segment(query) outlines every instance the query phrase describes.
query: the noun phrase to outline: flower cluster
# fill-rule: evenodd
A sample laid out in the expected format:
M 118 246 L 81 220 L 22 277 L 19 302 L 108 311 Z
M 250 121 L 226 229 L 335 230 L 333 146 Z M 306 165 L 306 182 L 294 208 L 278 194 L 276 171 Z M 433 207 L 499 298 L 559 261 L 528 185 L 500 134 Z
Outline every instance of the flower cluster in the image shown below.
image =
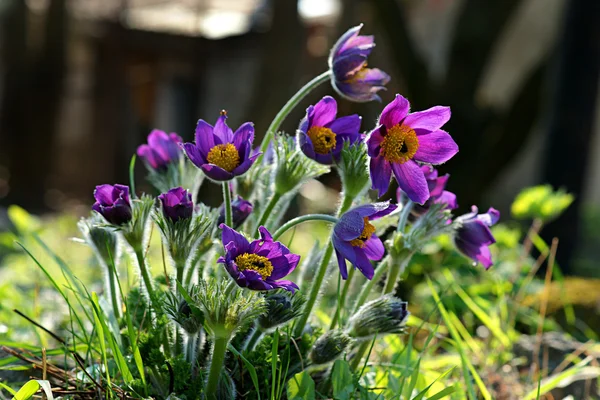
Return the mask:
M 448 161 L 458 153 L 458 146 L 444 127 L 452 115 L 449 106 L 435 106 L 423 111 L 410 112 L 409 101 L 399 93 L 383 108 L 375 124 L 362 131 L 360 115 L 339 115 L 337 101 L 329 95 L 308 107 L 293 136 L 277 130 L 283 120 L 315 85 L 330 80 L 334 90 L 345 99 L 358 102 L 378 100 L 390 78 L 384 71 L 367 67 L 367 60 L 375 45 L 374 37 L 358 35 L 362 25 L 348 30 L 331 49 L 328 71 L 311 81 L 282 109 L 269 128 L 260 147 L 254 147 L 254 123 L 246 122 L 234 132 L 227 124 L 227 112 L 221 111 L 214 126 L 201 119 L 197 122 L 194 142 L 185 142 L 177 134 L 154 130 L 136 151 L 149 172 L 149 179 L 160 193 L 156 198 L 146 195 L 138 196 L 129 187 L 121 184 L 96 186 L 93 208 L 97 215 L 87 221 L 84 233 L 105 264 L 110 264 L 111 253 L 118 253 L 117 241 L 128 245 L 136 263 L 154 326 L 169 320 L 178 324 L 166 329 L 160 345 L 174 345 L 173 354 L 189 361 L 194 375 L 207 376 L 203 396 L 214 399 L 222 384 L 233 380 L 223 367 L 231 339 L 244 327 L 255 326 L 241 343 L 250 352 L 262 336 L 293 320 L 292 338 L 311 332 L 309 318 L 329 275 L 331 259 L 335 253 L 341 279 L 346 280 L 328 331 L 308 345 L 313 347 L 304 354 L 312 364 L 330 363 L 356 343 L 364 342 L 378 334 L 403 333 L 408 314 L 408 305 L 392 293 L 411 257 L 434 236 L 451 233 L 457 251 L 488 269 L 493 263 L 489 246 L 496 242 L 489 228 L 499 220 L 499 212 L 492 208 L 480 215 L 474 205 L 471 213 L 454 218 L 451 213 L 458 208 L 457 196 L 446 189 L 450 175 L 439 173 L 435 167 Z M 341 178 L 340 206 L 335 215 L 309 214 L 285 221 L 286 211 L 302 184 L 335 170 Z M 318 220 L 332 224 L 325 246 L 315 245 L 303 264 L 293 236 L 283 244 L 280 238 L 301 223 Z M 147 257 L 149 226 L 157 226 L 173 273 L 159 283 L 153 279 Z M 196 197 L 213 189 L 199 190 L 200 176 L 207 176 L 206 184 L 221 184 L 223 203 L 217 210 L 202 203 Z M 364 286 L 351 312 L 342 312 L 355 270 L 360 271 Z M 199 340 L 203 340 L 208 334 L 203 357 L 211 360 L 205 371 L 197 375 Z M 368 301 L 368 297 L 383 277 L 388 281 L 377 299 Z M 393 176 L 398 185 L 395 200 L 380 200 L 389 190 Z M 113 295 L 115 315 L 120 315 L 119 296 Z M 110 283 L 118 279 L 113 268 Z M 302 271 L 302 280 L 294 271 Z M 363 357 L 359 349 L 354 357 Z

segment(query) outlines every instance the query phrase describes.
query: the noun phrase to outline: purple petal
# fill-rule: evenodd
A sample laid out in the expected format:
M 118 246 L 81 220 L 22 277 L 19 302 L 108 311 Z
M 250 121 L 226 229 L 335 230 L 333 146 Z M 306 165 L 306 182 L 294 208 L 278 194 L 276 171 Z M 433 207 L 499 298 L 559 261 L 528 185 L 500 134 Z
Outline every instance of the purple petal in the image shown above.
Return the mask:
M 314 110 L 314 115 L 311 122 L 311 126 L 323 127 L 334 120 L 337 113 L 337 104 L 334 98 L 330 96 L 325 96 L 315 105 Z
M 346 116 L 337 119 L 329 123 L 326 127 L 330 129 L 337 134 L 346 134 L 357 135 L 360 129 L 361 121 L 362 119 L 359 115 L 355 114 L 354 115 Z
M 94 198 L 100 203 L 104 205 L 112 205 L 114 201 L 113 198 L 113 193 L 114 189 L 113 185 L 106 184 L 96 186 L 94 193 Z
M 446 209 L 451 210 L 458 208 L 458 206 L 456 196 L 454 193 L 447 191 L 443 191 L 441 195 L 434 200 L 434 203 L 439 204 L 446 204 Z
M 498 221 L 500 217 L 500 213 L 499 211 L 495 209 L 490 207 L 487 213 L 478 215 L 478 217 L 477 218 L 483 222 L 488 226 L 492 226 L 493 225 Z
M 301 256 L 294 254 L 287 254 L 285 255 L 271 259 L 270 260 L 274 268 L 269 280 L 276 280 L 286 276 L 290 274 L 297 266 Z
M 296 291 L 294 290 L 299 290 L 299 288 L 295 283 L 288 280 L 281 280 L 277 281 L 269 281 L 269 282 L 272 286 L 272 288 L 279 288 L 284 289 L 293 293 Z
M 383 256 L 385 252 L 385 248 L 381 240 L 374 233 L 371 238 L 365 242 L 365 246 L 363 249 L 366 255 L 370 260 L 374 260 L 376 261 L 380 260 Z
M 233 174 L 234 176 L 238 176 L 243 174 L 248 171 L 248 170 L 259 156 L 263 153 L 259 152 L 254 154 L 247 159 L 243 162 L 237 167 L 233 170 Z
M 447 132 L 440 130 L 418 136 L 419 146 L 417 151 L 414 156 L 414 159 L 421 162 L 436 164 L 440 164 L 445 162 L 452 158 L 458 151 L 458 146 Z
M 431 198 L 440 197 L 443 192 L 449 178 L 448 174 L 437 178 L 429 179 L 425 174 L 426 179 L 427 179 Z
M 353 75 L 363 69 L 367 62 L 367 55 L 360 52 L 355 52 L 336 58 L 331 69 L 333 73 L 331 78 L 336 82 L 344 83 L 351 79 Z M 351 84 L 352 82 L 347 82 Z
M 421 129 L 431 131 L 439 130 L 450 118 L 451 114 L 450 107 L 442 106 L 436 106 L 425 110 L 412 113 L 406 116 L 403 124 L 409 126 L 413 129 Z
M 349 241 L 358 238 L 361 234 L 363 230 L 365 225 L 364 221 L 364 217 L 354 210 L 352 210 L 342 215 L 334 227 L 334 235 L 338 237 L 341 240 L 345 241 Z
M 219 139 L 219 143 L 215 143 L 215 136 L 213 133 L 213 126 L 201 119 L 200 119 L 197 124 L 195 132 L 195 141 L 196 145 L 201 153 L 205 158 L 211 149 L 217 144 L 221 144 L 222 143 Z
M 249 243 L 245 237 L 236 231 L 225 224 L 220 224 L 219 227 L 222 231 L 222 241 L 224 245 L 228 245 L 229 243 L 233 243 L 236 248 L 243 250 L 249 248 Z
M 386 129 L 384 125 L 379 125 L 371 132 L 367 140 L 368 154 L 371 157 L 379 157 L 380 145 L 384 138 L 382 135 L 382 130 L 385 131 Z
M 190 160 L 196 167 L 200 168 L 207 163 L 205 156 L 201 153 L 198 147 L 192 143 L 184 143 L 183 146 L 185 152 Z
M 407 195 L 410 200 L 419 204 L 424 204 L 429 197 L 428 185 L 423 173 L 417 164 L 414 161 L 410 160 L 403 164 L 397 163 L 392 163 L 392 168 L 397 181 L 400 187 Z
M 332 60 L 341 53 L 345 47 L 346 43 L 351 39 L 357 36 L 359 32 L 363 25 L 364 24 L 360 24 L 347 30 L 344 34 L 340 36 L 340 37 L 332 47 L 329 58 L 329 64 L 331 67 Z
M 228 127 L 226 122 L 227 116 L 222 114 L 218 119 L 214 127 L 213 132 L 215 136 L 221 140 L 221 143 L 233 143 L 233 131 Z
M 378 190 L 378 197 L 383 196 L 388 190 L 392 173 L 392 167 L 389 162 L 385 160 L 381 155 L 370 160 L 370 174 L 372 182 L 372 188 Z
M 410 108 L 410 104 L 408 100 L 399 94 L 397 94 L 394 100 L 385 107 L 379 119 L 378 124 L 384 124 L 388 129 L 402 122 L 407 115 Z
M 231 173 L 216 165 L 212 164 L 204 164 L 200 166 L 200 167 L 205 174 L 210 178 L 216 181 L 226 181 L 230 180 L 234 178 L 234 174 Z
M 359 214 L 361 218 L 367 217 L 372 220 L 382 217 L 391 213 L 396 210 L 397 206 L 398 205 L 392 204 L 388 201 L 382 202 L 372 203 L 356 207 L 349 211 L 355 213 Z
M 271 242 L 273 242 L 273 238 L 272 236 L 265 227 L 261 225 L 258 229 L 261 239 L 261 240 Z
M 239 150 L 243 143 L 248 143 L 246 142 L 252 143 L 254 139 L 254 124 L 250 122 L 246 122 L 239 127 L 233 135 L 233 142 L 234 146 Z
M 342 255 L 337 249 L 335 251 L 341 276 L 345 280 L 347 279 L 348 275 L 346 260 Z
M 374 273 L 374 269 L 369 259 L 366 254 L 365 249 L 356 247 L 354 250 L 356 255 L 355 260 L 354 266 L 361 271 L 361 272 L 367 279 L 372 280 Z

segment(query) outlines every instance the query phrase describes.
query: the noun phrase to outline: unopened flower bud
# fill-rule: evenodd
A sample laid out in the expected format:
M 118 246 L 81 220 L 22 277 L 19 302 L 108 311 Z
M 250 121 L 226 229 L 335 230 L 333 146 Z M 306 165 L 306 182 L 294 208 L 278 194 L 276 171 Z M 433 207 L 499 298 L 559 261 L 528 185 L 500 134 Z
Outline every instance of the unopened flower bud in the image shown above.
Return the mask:
M 362 142 L 351 144 L 345 141 L 338 165 L 338 170 L 342 183 L 344 193 L 348 196 L 356 198 L 366 189 L 369 182 L 369 174 L 367 166 L 368 158 L 366 145 Z
M 116 184 L 114 185 L 104 184 L 96 187 L 94 191 L 94 197 L 96 201 L 91 208 L 104 217 L 110 224 L 117 225 L 124 225 L 131 221 L 132 217 L 132 207 L 129 196 L 129 187 L 124 185 Z
M 267 312 L 258 318 L 258 324 L 261 330 L 266 331 L 282 325 L 296 317 L 302 312 L 302 308 L 305 302 L 305 298 L 299 291 L 294 294 L 286 291 L 271 293 L 269 291 L 265 297 Z
M 316 340 L 309 354 L 309 357 L 313 364 L 323 364 L 334 361 L 336 359 L 346 350 L 352 339 L 343 331 L 338 329 L 329 331 L 324 334 Z
M 177 187 L 169 190 L 169 191 L 158 196 L 162 206 L 162 210 L 164 217 L 175 223 L 181 220 L 189 220 L 192 216 L 194 208 L 194 205 L 191 198 L 191 194 L 186 190 L 181 187 Z
M 392 295 L 386 295 L 365 304 L 350 318 L 347 331 L 348 335 L 355 339 L 364 340 L 378 334 L 401 333 L 404 329 L 407 318 L 409 314 L 407 307 L 407 303 Z
M 231 202 L 233 228 L 236 229 L 244 223 L 244 222 L 253 211 L 253 204 L 239 196 L 238 196 Z M 225 210 L 223 204 L 219 209 L 219 217 L 217 223 L 219 225 L 225 222 Z

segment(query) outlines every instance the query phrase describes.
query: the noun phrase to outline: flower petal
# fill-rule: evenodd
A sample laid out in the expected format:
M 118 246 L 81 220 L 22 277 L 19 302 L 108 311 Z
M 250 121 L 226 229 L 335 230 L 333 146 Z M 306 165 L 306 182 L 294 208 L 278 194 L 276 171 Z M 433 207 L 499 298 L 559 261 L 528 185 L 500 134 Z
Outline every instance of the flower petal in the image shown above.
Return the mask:
M 335 251 L 341 276 L 345 280 L 347 279 L 348 275 L 346 260 L 343 256 L 341 252 L 337 250 L 337 247 Z
M 234 176 L 238 176 L 243 174 L 248 171 L 248 170 L 259 156 L 263 153 L 259 152 L 254 154 L 244 161 L 237 167 L 233 170 L 233 174 Z
M 392 173 L 392 168 L 389 162 L 385 160 L 383 156 L 378 156 L 370 159 L 370 174 L 372 182 L 372 188 L 377 190 L 379 197 L 383 196 L 388 190 Z
M 397 181 L 400 187 L 407 195 L 410 200 L 421 205 L 425 203 L 429 197 L 429 192 L 427 182 L 422 171 L 414 161 L 410 160 L 403 164 L 397 163 L 392 163 L 392 168 Z
M 213 180 L 221 182 L 230 180 L 234 178 L 233 174 L 216 165 L 207 163 L 200 166 L 202 170 L 206 175 L 208 177 Z
M 371 132 L 367 140 L 368 154 L 371 157 L 379 157 L 380 145 L 384 138 L 382 134 L 382 129 L 385 133 L 386 129 L 384 125 L 379 125 Z
M 226 122 L 227 116 L 222 114 L 217 120 L 214 127 L 213 132 L 216 137 L 221 140 L 221 143 L 233 143 L 233 131 L 228 126 Z
M 402 122 L 407 115 L 410 108 L 410 104 L 408 100 L 399 94 L 397 94 L 394 100 L 385 107 L 379 119 L 378 124 L 384 124 L 388 129 Z
M 200 168 L 207 163 L 206 157 L 202 154 L 197 146 L 192 143 L 184 143 L 183 146 L 185 152 L 190 160 L 196 167 Z
M 439 130 L 450 118 L 451 114 L 450 107 L 442 106 L 436 106 L 425 110 L 411 113 L 405 117 L 403 124 L 409 126 L 413 129 L 421 129 L 431 131 Z
M 330 129 L 335 133 L 339 135 L 340 134 L 358 135 L 360 128 L 362 118 L 359 115 L 355 114 L 353 115 L 345 116 L 328 123 L 326 127 Z
M 361 234 L 365 226 L 364 217 L 357 212 L 352 210 L 342 215 L 334 227 L 334 236 L 337 236 L 340 240 L 345 241 L 349 241 L 358 238 Z
M 334 120 L 337 113 L 337 103 L 333 97 L 329 96 L 325 96 L 315 105 L 314 110 L 314 115 L 311 122 L 311 126 L 323 127 Z
M 392 204 L 388 201 L 383 201 L 385 202 L 380 202 L 367 204 L 356 207 L 348 212 L 358 213 L 361 218 L 367 217 L 371 220 L 376 219 L 389 214 L 396 210 L 397 206 L 398 205 Z
M 254 139 L 254 124 L 251 122 L 246 122 L 239 127 L 233 135 L 233 145 L 239 150 L 243 143 L 247 143 L 248 142 L 252 143 Z
M 385 247 L 380 239 L 377 235 L 373 234 L 371 238 L 365 242 L 365 247 L 363 248 L 366 255 L 370 260 L 374 260 L 376 261 L 381 260 L 385 252 Z
M 294 290 L 299 290 L 299 288 L 294 282 L 287 280 L 279 280 L 277 281 L 267 281 L 272 285 L 272 289 L 279 288 L 289 291 L 293 293 L 296 291 Z
M 451 192 L 447 191 L 444 190 L 441 195 L 434 200 L 434 203 L 439 204 L 446 204 L 446 209 L 451 210 L 458 208 L 457 198 L 455 194 Z
M 200 119 L 197 124 L 195 132 L 195 141 L 196 145 L 199 149 L 205 158 L 208 153 L 216 144 L 220 144 L 222 143 L 218 137 L 217 139 L 213 133 L 213 127 L 204 120 Z M 215 142 L 215 138 L 220 142 L 217 143 Z
M 249 247 L 249 243 L 247 239 L 242 235 L 236 231 L 225 224 L 220 224 L 219 227 L 222 231 L 222 241 L 224 246 L 230 244 L 228 243 L 233 243 L 238 250 L 242 252 L 246 251 Z
M 445 162 L 452 158 L 458 151 L 458 146 L 447 132 L 441 130 L 437 130 L 428 134 L 425 134 L 418 136 L 419 146 L 417 151 L 414 156 L 414 159 L 421 162 L 436 164 L 440 164 Z

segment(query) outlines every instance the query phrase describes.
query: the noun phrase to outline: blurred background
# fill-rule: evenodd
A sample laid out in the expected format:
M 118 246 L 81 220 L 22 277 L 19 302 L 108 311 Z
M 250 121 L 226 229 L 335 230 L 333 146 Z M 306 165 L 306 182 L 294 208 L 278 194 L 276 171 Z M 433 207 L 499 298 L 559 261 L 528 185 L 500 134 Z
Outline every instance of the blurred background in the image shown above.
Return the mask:
M 560 237 L 558 259 L 564 273 L 600 276 L 600 125 L 597 98 L 600 57 L 600 2 L 584 0 L 84 0 L 0 0 L 0 209 L 15 203 L 36 214 L 66 212 L 83 215 L 88 213 L 94 187 L 101 183 L 128 182 L 128 166 L 132 155 L 153 128 L 176 132 L 190 142 L 198 117 L 213 122 L 221 109 L 228 109 L 230 127 L 254 120 L 259 139 L 279 109 L 304 83 L 327 68 L 328 51 L 339 35 L 352 26 L 364 23 L 363 34 L 375 34 L 377 46 L 368 62 L 393 76 L 381 104 L 340 102 L 340 114 L 358 113 L 363 116 L 363 130 L 370 130 L 383 106 L 398 92 L 409 98 L 415 111 L 440 104 L 452 106 L 453 116 L 447 127 L 462 150 L 440 170 L 452 174 L 448 188 L 457 194 L 462 213 L 475 203 L 483 210 L 494 205 L 508 221 L 511 201 L 523 187 L 546 182 L 575 194 L 576 200 L 564 215 L 543 230 L 546 238 Z M 283 124 L 284 131 L 293 133 L 307 106 L 334 90 L 323 84 Z M 219 196 L 220 188 L 206 183 L 202 192 Z M 138 164 L 139 190 L 150 190 L 142 182 L 145 170 Z M 323 182 L 335 188 L 339 183 L 332 173 Z

